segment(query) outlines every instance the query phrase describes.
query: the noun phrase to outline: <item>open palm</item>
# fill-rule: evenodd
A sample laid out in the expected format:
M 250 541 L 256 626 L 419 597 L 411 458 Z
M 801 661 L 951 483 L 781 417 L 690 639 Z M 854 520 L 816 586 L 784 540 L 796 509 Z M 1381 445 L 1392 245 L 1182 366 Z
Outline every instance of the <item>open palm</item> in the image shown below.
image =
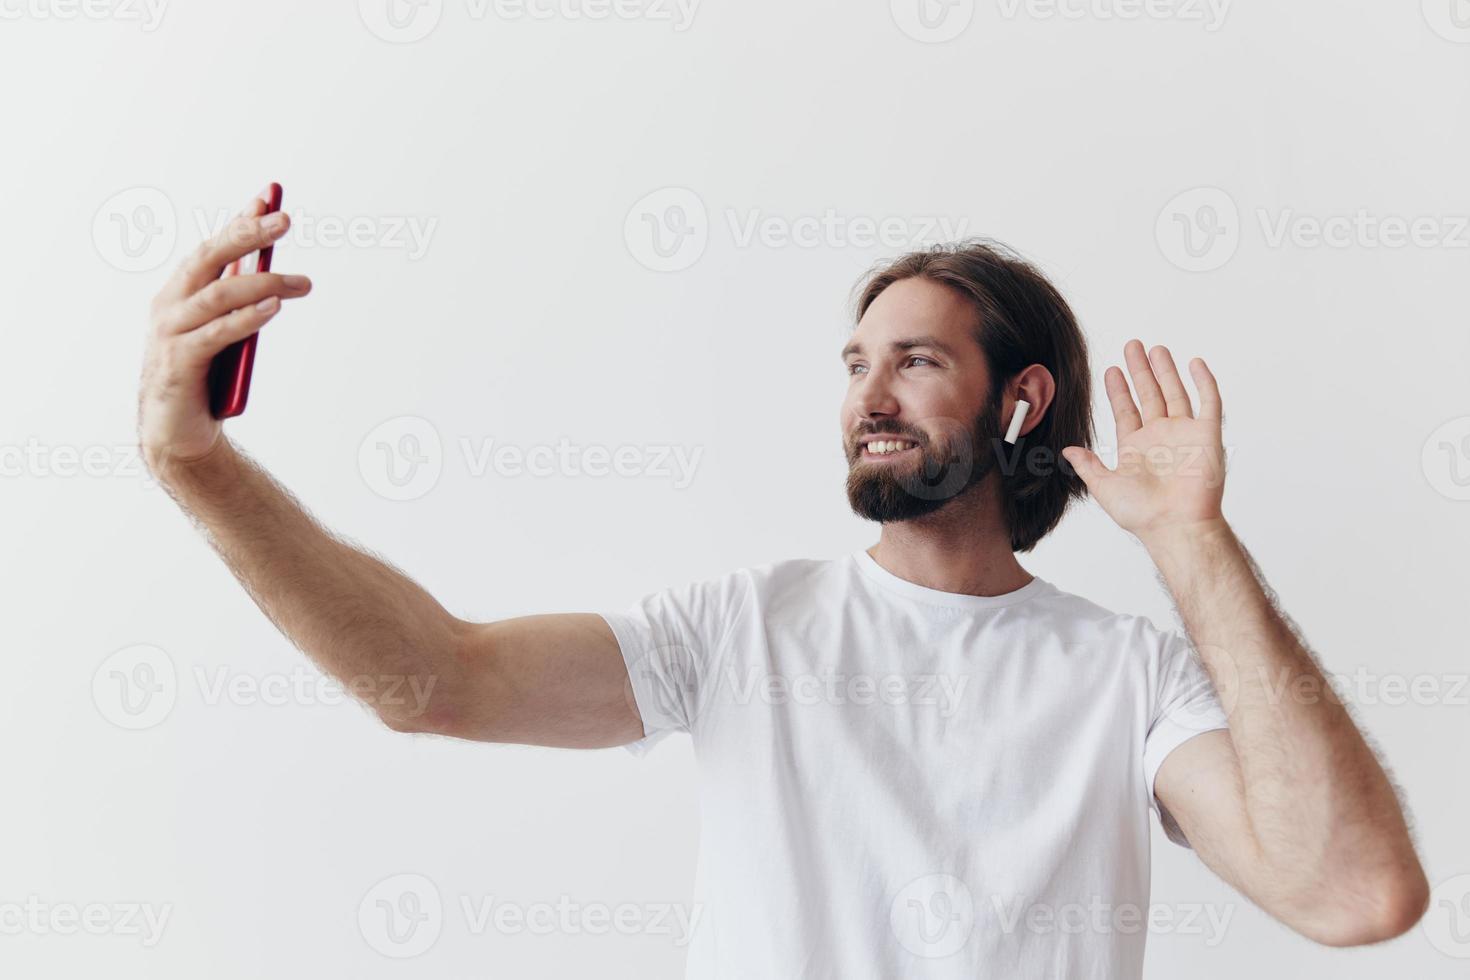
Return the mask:
M 1107 514 L 1123 528 L 1141 537 L 1221 519 L 1225 463 L 1222 439 L 1222 406 L 1216 380 L 1202 359 L 1194 358 L 1188 365 L 1200 398 L 1198 418 L 1169 351 L 1161 345 L 1146 353 L 1141 341 L 1134 339 L 1125 344 L 1124 357 L 1138 397 L 1136 405 L 1122 370 L 1110 365 L 1103 378 L 1115 419 L 1118 449 L 1118 466 L 1111 470 L 1092 452 L 1082 447 L 1069 447 L 1062 452 Z

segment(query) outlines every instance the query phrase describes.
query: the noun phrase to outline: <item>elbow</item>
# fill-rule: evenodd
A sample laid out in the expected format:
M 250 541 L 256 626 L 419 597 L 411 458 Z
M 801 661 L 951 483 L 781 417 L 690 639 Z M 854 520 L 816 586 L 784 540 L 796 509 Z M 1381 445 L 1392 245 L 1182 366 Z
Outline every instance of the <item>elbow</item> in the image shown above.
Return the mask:
M 1430 889 L 1421 867 L 1415 860 L 1410 868 L 1381 881 L 1352 908 L 1344 908 L 1329 920 L 1315 924 L 1310 930 L 1303 930 L 1307 936 L 1327 946 L 1340 947 L 1359 946 L 1383 942 L 1399 937 L 1414 927 L 1427 911 L 1430 899 Z
M 435 645 L 438 654 L 432 658 L 418 657 L 412 659 L 416 669 L 404 673 L 390 689 L 384 688 L 370 703 L 381 722 L 392 731 L 409 734 L 427 734 L 462 737 L 463 723 L 466 716 L 464 689 L 465 664 L 467 655 L 465 633 L 455 621 Z
M 404 700 L 379 701 L 371 705 L 380 721 L 389 729 L 395 732 L 409 734 L 457 735 L 459 730 L 458 715 L 445 691 L 434 691 L 436 678 L 431 677 L 409 685 L 416 694 Z

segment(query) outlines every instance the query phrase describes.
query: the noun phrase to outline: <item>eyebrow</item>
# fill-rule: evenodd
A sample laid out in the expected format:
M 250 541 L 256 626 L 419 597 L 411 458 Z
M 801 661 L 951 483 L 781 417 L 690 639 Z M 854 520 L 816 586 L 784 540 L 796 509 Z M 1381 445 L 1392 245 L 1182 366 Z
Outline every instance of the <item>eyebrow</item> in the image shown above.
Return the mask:
M 947 345 L 929 335 L 894 340 L 889 347 L 895 351 L 904 351 L 920 347 L 930 348 L 949 356 L 954 356 L 953 350 Z M 851 341 L 841 350 L 841 359 L 845 362 L 851 354 L 861 354 L 863 350 L 861 344 L 856 341 Z

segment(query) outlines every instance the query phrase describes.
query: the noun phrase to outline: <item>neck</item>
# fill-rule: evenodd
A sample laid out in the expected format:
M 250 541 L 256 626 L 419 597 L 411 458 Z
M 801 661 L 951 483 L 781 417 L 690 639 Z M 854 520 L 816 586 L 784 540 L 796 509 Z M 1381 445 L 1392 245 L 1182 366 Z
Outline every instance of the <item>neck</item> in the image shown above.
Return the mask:
M 917 519 L 883 524 L 879 542 L 868 549 L 868 554 L 890 573 L 921 586 L 950 593 L 983 596 L 1003 595 L 1026 586 L 1034 577 L 1019 564 L 1011 548 L 1009 533 L 990 479 L 933 513 Z

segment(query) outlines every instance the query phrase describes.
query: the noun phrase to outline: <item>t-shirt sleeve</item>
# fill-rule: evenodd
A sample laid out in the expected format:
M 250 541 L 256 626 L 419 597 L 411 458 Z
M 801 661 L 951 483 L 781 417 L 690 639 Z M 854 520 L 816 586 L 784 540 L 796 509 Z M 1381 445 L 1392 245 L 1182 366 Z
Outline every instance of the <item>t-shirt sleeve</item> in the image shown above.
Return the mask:
M 644 736 L 624 747 L 641 756 L 670 732 L 692 732 L 712 676 L 750 589 L 749 577 L 738 571 L 722 577 L 666 589 L 646 595 L 622 611 L 599 612 L 616 636 L 628 674 L 628 689 L 642 720 Z
M 1192 847 L 1177 823 L 1154 792 L 1154 780 L 1163 762 L 1172 751 L 1193 737 L 1208 731 L 1228 728 L 1228 723 L 1212 682 L 1185 634 L 1175 630 L 1161 632 L 1162 643 L 1152 710 L 1144 747 L 1144 771 L 1150 807 L 1158 816 L 1166 837 L 1183 847 Z

